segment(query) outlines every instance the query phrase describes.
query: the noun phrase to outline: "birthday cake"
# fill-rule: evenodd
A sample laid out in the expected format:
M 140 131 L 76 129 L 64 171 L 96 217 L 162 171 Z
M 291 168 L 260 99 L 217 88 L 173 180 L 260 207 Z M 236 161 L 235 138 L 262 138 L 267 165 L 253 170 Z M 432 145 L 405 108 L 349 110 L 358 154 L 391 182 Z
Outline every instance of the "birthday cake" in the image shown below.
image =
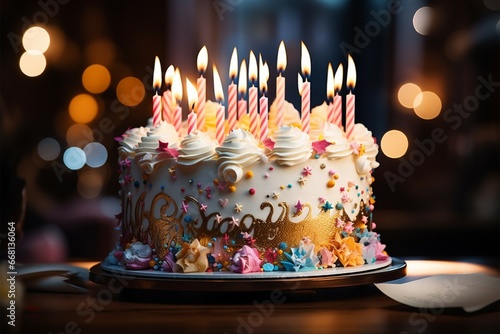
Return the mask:
M 125 269 L 174 273 L 203 273 L 207 272 L 248 273 L 279 271 L 297 272 L 365 266 L 388 259 L 373 220 L 375 198 L 372 191 L 372 170 L 378 166 L 376 159 L 378 147 L 370 131 L 363 124 L 355 124 L 350 139 L 341 127 L 328 121 L 328 105 L 324 103 L 310 111 L 310 129 L 305 133 L 299 112 L 288 102 L 284 103 L 282 124 L 277 125 L 278 103 L 273 103 L 269 109 L 268 135 L 265 139 L 252 131 L 252 118 L 245 112 L 239 116 L 232 130 L 224 120 L 224 138 L 219 142 L 216 137 L 218 103 L 208 101 L 205 105 L 205 120 L 202 127 L 189 131 L 186 123 L 179 130 L 166 120 L 127 130 L 119 139 L 119 177 L 122 212 L 117 215 L 120 233 L 119 242 L 103 263 Z

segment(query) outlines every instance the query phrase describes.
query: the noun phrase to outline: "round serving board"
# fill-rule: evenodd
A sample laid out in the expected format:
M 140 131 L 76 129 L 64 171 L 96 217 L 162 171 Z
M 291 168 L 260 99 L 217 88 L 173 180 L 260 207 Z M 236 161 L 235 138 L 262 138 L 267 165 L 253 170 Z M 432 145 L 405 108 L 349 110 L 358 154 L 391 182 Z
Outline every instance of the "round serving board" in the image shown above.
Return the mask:
M 170 291 L 207 291 L 211 292 L 222 291 L 226 292 L 233 291 L 268 291 L 276 289 L 283 291 L 294 291 L 365 285 L 398 279 L 406 275 L 406 263 L 402 260 L 395 258 L 390 258 L 386 260 L 358 267 L 321 269 L 295 272 L 284 271 L 262 272 L 246 274 L 227 272 L 181 273 L 172 273 L 150 270 L 127 270 L 120 266 L 101 263 L 94 266 L 90 269 L 90 281 L 102 285 L 122 286 L 129 289 L 146 289 Z

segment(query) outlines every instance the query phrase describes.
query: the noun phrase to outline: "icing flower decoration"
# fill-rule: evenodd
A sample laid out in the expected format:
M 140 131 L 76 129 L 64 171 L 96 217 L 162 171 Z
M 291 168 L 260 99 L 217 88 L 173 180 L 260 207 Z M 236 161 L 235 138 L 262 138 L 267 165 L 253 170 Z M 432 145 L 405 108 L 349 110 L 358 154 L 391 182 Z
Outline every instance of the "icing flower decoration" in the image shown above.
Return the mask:
M 343 230 L 347 233 L 349 234 L 353 232 L 354 228 L 353 223 L 349 221 L 350 222 L 348 222 L 343 226 Z
M 333 254 L 334 253 L 327 248 L 328 247 L 324 247 L 320 250 L 321 260 L 321 265 L 324 267 L 335 267 L 335 262 L 336 262 L 338 258 L 337 256 Z
M 325 153 L 327 147 L 333 143 L 323 139 L 318 141 L 312 142 L 312 147 L 314 151 L 318 154 L 322 154 Z
M 267 263 L 271 263 L 271 264 L 275 263 L 278 257 L 278 253 L 274 250 L 270 248 L 268 248 L 264 256 Z
M 157 149 L 158 152 L 161 152 L 168 153 L 171 157 L 176 158 L 177 158 L 179 154 L 177 149 L 169 148 L 169 144 L 170 143 L 166 142 L 159 141 L 159 146 Z
M 315 245 L 311 242 L 309 238 L 304 238 L 300 243 L 299 247 L 295 248 L 291 248 L 291 254 L 282 253 L 287 257 L 288 261 L 281 261 L 287 271 L 312 270 L 316 268 L 316 265 L 320 262 L 314 251 Z
M 344 267 L 353 266 L 358 266 L 364 264 L 364 260 L 362 254 L 362 247 L 360 243 L 356 243 L 353 237 L 349 237 L 341 238 L 340 234 L 336 232 L 333 242 L 334 250 L 332 250 Z
M 131 167 L 131 161 L 128 159 L 124 159 L 120 160 L 119 164 L 123 169 L 127 169 Z
M 388 257 L 384 250 L 386 245 L 380 243 L 379 235 L 375 232 L 370 232 L 365 229 L 364 233 L 357 235 L 360 237 L 359 244 L 361 244 L 363 257 L 367 264 L 376 262 L 378 260 L 386 260 Z
M 122 259 L 127 269 L 133 269 L 138 270 L 145 269 L 149 268 L 149 261 L 151 260 L 152 250 L 150 246 L 139 241 L 135 241 L 124 251 Z
M 307 166 L 303 168 L 302 175 L 305 177 L 312 175 L 312 169 L 308 166 Z
M 354 154 L 359 155 L 360 153 L 359 148 L 360 150 L 360 143 L 359 145 L 356 141 L 352 141 L 350 144 L 351 149 L 352 149 Z
M 345 226 L 345 222 L 340 219 L 341 218 L 337 218 L 336 221 L 336 227 L 339 228 L 343 228 Z
M 260 259 L 258 250 L 249 246 L 245 245 L 233 255 L 231 270 L 237 273 L 243 273 L 260 272 L 261 259 Z
M 207 254 L 209 253 L 209 249 L 201 245 L 197 238 L 190 244 L 185 242 L 182 246 L 182 248 L 176 255 L 177 260 L 176 263 L 177 264 L 176 271 L 180 271 L 185 273 L 196 272 L 204 272 L 208 267 L 208 263 Z

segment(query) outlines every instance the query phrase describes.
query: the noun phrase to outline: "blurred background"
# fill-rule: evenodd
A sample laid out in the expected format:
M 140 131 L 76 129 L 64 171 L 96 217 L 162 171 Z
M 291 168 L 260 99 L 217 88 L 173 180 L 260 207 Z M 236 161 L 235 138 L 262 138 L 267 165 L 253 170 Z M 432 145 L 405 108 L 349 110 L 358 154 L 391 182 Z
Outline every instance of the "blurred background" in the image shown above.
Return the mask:
M 151 114 L 152 72 L 155 55 L 161 60 L 163 73 L 170 64 L 180 68 L 182 76 L 193 80 L 198 76 L 196 58 L 201 46 L 207 45 L 210 64 L 216 63 L 225 87 L 229 83 L 228 70 L 232 49 L 237 46 L 240 62 L 252 50 L 268 62 L 270 68 L 269 93 L 270 101 L 274 100 L 277 50 L 281 39 L 286 43 L 288 63 L 285 73 L 287 99 L 299 110 L 300 104 L 296 80 L 300 67 L 300 42 L 305 41 L 312 59 L 312 106 L 320 105 L 326 100 L 326 70 L 329 62 L 336 68 L 341 62 L 346 69 L 348 52 L 352 55 L 357 66 L 356 99 L 356 121 L 364 123 L 373 133 L 381 147 L 378 160 L 382 165 L 374 172 L 376 201 L 375 221 L 391 255 L 402 257 L 426 257 L 441 258 L 481 256 L 498 265 L 499 253 L 499 152 L 500 73 L 499 69 L 500 3 L 496 0 L 456 1 L 383 1 L 311 0 L 307 1 L 221 0 L 200 1 L 182 0 L 141 2 L 48 0 L 25 2 L 1 0 L 1 221 L 3 234 L 9 221 L 15 221 L 24 234 L 18 246 L 18 262 L 52 262 L 76 259 L 101 260 L 114 245 L 116 215 L 119 211 L 116 137 L 130 127 L 145 125 Z M 207 87 L 208 98 L 213 100 L 212 72 L 209 64 Z M 185 93 L 181 105 L 187 111 Z M 340 94 L 348 93 L 345 83 Z

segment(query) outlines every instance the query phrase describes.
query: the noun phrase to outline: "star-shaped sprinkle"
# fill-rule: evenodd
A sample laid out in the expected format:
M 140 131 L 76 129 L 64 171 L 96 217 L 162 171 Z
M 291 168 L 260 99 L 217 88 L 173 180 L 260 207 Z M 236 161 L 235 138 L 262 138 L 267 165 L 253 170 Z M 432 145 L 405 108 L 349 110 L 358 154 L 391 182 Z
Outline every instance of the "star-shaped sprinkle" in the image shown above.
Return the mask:
M 234 208 L 235 212 L 240 213 L 242 211 L 243 205 L 236 203 Z
M 222 238 L 224 241 L 226 245 L 227 243 L 230 238 L 228 234 L 226 233 L 225 233 L 223 238 Z
M 364 154 L 366 149 L 364 145 L 362 144 L 361 144 L 358 150 L 359 152 L 359 154 L 360 156 Z
M 303 168 L 302 175 L 305 177 L 312 175 L 312 168 L 311 168 L 308 166 L 307 166 Z
M 322 154 L 325 153 L 326 149 L 331 143 L 326 140 L 323 139 L 323 140 L 316 141 L 312 143 L 312 147 L 314 151 L 318 154 Z
M 353 223 L 352 222 L 348 222 L 344 225 L 343 229 L 346 233 L 351 234 L 354 229 Z
M 322 196 L 321 195 L 318 199 L 320 204 L 321 204 L 325 203 L 326 199 Z
M 184 213 L 188 213 L 187 212 L 189 208 L 189 205 L 184 202 L 182 202 L 182 210 Z
M 345 224 L 346 223 L 339 218 L 337 218 L 336 221 L 336 227 L 339 228 L 343 228 Z
M 359 155 L 359 149 L 360 145 L 355 141 L 352 141 L 350 144 L 351 149 L 352 149 L 354 154 Z
M 201 204 L 200 207 L 200 211 L 205 212 L 207 209 L 207 205 L 205 204 Z
M 297 211 L 297 213 L 301 212 L 303 208 L 303 205 L 299 199 L 297 203 L 295 206 L 295 207 Z
M 366 224 L 368 221 L 368 217 L 364 215 L 362 215 L 361 221 Z
M 162 142 L 160 139 L 158 142 L 159 144 L 159 148 L 158 146 L 157 151 L 161 152 L 168 153 L 171 157 L 176 158 L 178 157 L 178 153 L 177 149 L 170 148 L 168 147 L 169 143 L 167 142 Z
M 308 178 L 306 178 L 302 176 L 301 176 L 298 181 L 300 185 L 304 185 L 306 183 L 307 179 Z
M 278 199 L 280 195 L 279 193 L 275 191 L 272 195 L 273 199 Z
M 239 219 L 232 216 L 231 219 L 230 225 L 231 224 L 237 226 L 239 226 Z
M 169 174 L 171 175 L 175 173 L 175 166 L 171 166 L 173 167 L 169 167 L 168 170 Z
M 345 187 L 340 187 L 340 192 L 342 192 L 340 193 L 345 192 Z
M 327 201 L 326 201 L 324 205 L 322 207 L 324 211 L 327 211 L 333 209 L 333 207 L 331 203 Z
M 270 138 L 268 138 L 263 141 L 264 146 L 270 150 L 273 150 L 274 148 L 275 142 Z

